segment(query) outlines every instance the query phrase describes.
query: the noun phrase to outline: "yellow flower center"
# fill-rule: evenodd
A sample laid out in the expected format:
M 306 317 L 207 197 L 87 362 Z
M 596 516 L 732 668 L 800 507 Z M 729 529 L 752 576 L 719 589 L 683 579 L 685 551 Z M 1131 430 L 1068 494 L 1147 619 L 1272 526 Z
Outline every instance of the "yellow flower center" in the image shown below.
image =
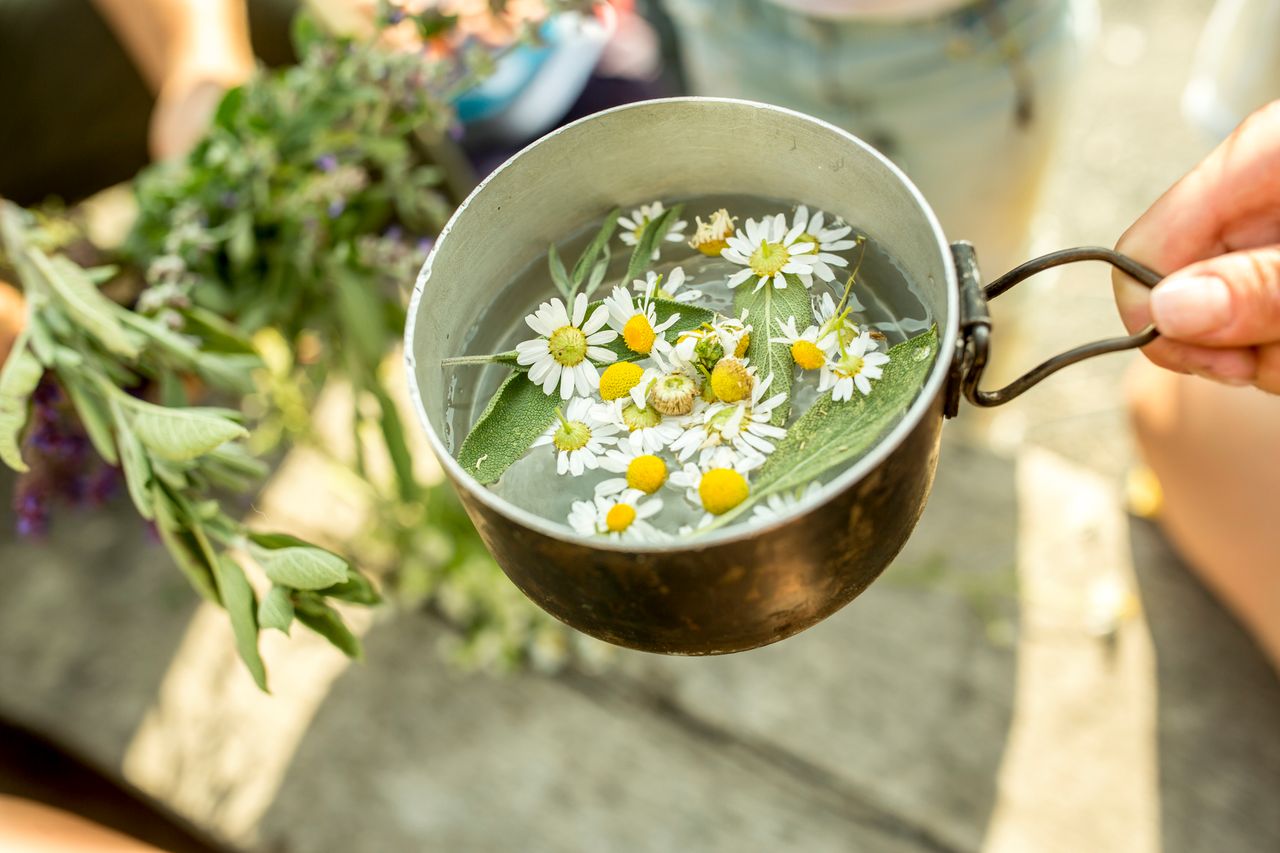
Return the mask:
M 760 245 L 749 258 L 749 266 L 756 275 L 763 277 L 770 277 L 778 274 L 790 259 L 790 255 L 786 247 L 780 243 L 772 243 L 762 240 Z
M 637 353 L 648 354 L 651 350 L 657 336 L 655 331 L 646 316 L 642 314 L 636 314 L 627 321 L 623 328 L 622 335 L 627 347 Z
M 723 358 L 715 366 L 711 374 L 711 388 L 716 398 L 724 402 L 733 403 L 747 399 L 751 394 L 754 382 L 744 363 L 736 358 Z
M 825 362 L 825 354 L 813 342 L 801 339 L 794 342 L 790 349 L 794 362 L 804 370 L 813 370 L 822 367 Z
M 750 332 L 744 332 L 738 342 L 734 353 L 736 358 L 742 358 L 747 353 L 750 343 Z
M 719 468 L 710 470 L 703 475 L 698 490 L 704 509 L 714 515 L 721 515 L 742 503 L 749 496 L 749 487 L 745 478 L 733 469 Z
M 839 364 L 839 369 L 841 373 L 850 376 L 856 376 L 861 372 L 864 366 L 864 359 L 859 356 L 846 355 L 841 360 Z
M 629 487 L 648 494 L 653 494 L 663 485 L 667 478 L 668 473 L 666 463 L 656 455 L 643 455 L 637 457 L 630 462 L 626 473 L 626 480 Z
M 560 451 L 572 451 L 579 450 L 586 446 L 591 437 L 591 430 L 586 424 L 579 421 L 567 421 L 562 419 L 560 426 L 553 435 L 553 444 Z
M 643 373 L 643 368 L 632 362 L 616 362 L 607 367 L 602 373 L 600 383 L 600 391 L 602 399 L 608 401 L 621 398 L 629 393 L 639 382 Z
M 635 520 L 637 513 L 634 507 L 625 503 L 617 503 L 607 511 L 605 521 L 607 529 L 611 532 L 620 533 L 626 530 Z
M 555 361 L 564 366 L 572 367 L 582 362 L 586 356 L 587 344 L 586 337 L 582 330 L 572 325 L 557 328 L 550 336 L 548 340 L 548 350 Z

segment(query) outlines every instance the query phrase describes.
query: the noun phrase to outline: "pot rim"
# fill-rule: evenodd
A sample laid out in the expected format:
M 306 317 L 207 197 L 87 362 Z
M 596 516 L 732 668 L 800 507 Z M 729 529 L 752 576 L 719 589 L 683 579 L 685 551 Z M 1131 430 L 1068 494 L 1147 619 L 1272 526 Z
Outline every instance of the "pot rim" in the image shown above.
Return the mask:
M 788 108 L 743 99 L 699 96 L 681 96 L 640 101 L 603 110 L 576 120 L 545 135 L 516 152 L 476 186 L 450 217 L 421 268 L 409 303 L 404 340 L 404 357 L 410 399 L 433 452 L 454 484 L 497 513 L 544 536 L 578 546 L 628 553 L 658 554 L 674 551 L 703 550 L 753 537 L 786 524 L 848 489 L 881 464 L 905 439 L 930 409 L 948 377 L 959 327 L 959 289 L 949 243 L 931 206 L 916 186 L 897 165 L 860 138 L 822 119 Z M 467 208 L 492 180 L 529 151 L 586 122 L 624 110 L 651 108 L 655 105 L 687 102 L 727 103 L 778 112 L 820 126 L 839 135 L 873 157 L 903 184 L 924 214 L 944 263 L 946 315 L 938 330 L 938 351 L 929 376 L 904 416 L 865 456 L 777 519 L 760 525 L 740 523 L 673 544 L 589 538 L 511 503 L 480 484 L 461 467 L 433 428 L 422 401 L 414 353 L 414 336 L 420 307 L 436 253 Z

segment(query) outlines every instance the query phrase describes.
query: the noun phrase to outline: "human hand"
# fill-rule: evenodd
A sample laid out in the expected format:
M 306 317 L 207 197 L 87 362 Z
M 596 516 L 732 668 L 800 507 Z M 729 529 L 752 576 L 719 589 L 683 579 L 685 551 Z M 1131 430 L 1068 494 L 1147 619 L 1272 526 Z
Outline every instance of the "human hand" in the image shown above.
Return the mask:
M 1162 336 L 1142 350 L 1154 363 L 1181 373 L 1192 373 L 1230 384 L 1249 385 L 1280 395 L 1280 104 L 1279 100 L 1251 115 L 1235 132 L 1165 194 L 1121 237 L 1116 249 L 1169 276 L 1151 291 L 1119 272 L 1112 276 L 1117 304 L 1125 325 L 1133 332 L 1153 322 Z
M 207 129 L 218 104 L 227 90 L 244 81 L 252 71 L 252 64 L 245 67 L 208 68 L 186 67 L 176 69 L 167 77 L 158 93 L 151 117 L 149 131 L 149 144 L 153 158 L 160 160 L 181 157 L 188 153 L 202 137 Z
M 0 367 L 4 364 L 15 341 L 23 326 L 25 310 L 22 295 L 13 287 L 4 281 L 0 281 Z

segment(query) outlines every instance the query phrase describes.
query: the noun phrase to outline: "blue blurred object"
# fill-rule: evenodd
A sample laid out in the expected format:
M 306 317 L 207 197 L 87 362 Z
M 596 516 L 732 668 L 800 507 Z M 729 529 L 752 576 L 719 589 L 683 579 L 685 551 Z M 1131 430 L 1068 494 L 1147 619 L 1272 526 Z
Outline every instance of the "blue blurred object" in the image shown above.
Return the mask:
M 567 13 L 558 15 L 544 23 L 539 32 L 543 44 L 539 46 L 520 46 L 502 56 L 494 73 L 484 82 L 461 95 L 455 102 L 458 117 L 465 126 L 468 139 L 498 144 L 526 139 L 540 135 L 553 126 L 572 106 L 582 91 L 615 27 L 615 20 L 611 7 L 604 5 L 599 17 Z

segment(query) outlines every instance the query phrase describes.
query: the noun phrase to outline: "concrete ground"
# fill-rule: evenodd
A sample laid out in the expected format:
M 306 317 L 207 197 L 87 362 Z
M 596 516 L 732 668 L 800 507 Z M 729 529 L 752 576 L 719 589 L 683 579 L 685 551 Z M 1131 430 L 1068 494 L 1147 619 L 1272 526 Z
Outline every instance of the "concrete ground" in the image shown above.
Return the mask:
M 674 659 L 620 651 L 606 667 L 496 678 L 452 671 L 434 652 L 450 629 L 429 614 L 383 610 L 366 625 L 367 661 L 354 666 L 305 633 L 263 640 L 275 695 L 258 694 L 235 659 L 224 617 L 200 606 L 127 510 L 65 521 L 49 545 L 15 541 L 0 523 L 0 712 L 61 738 L 217 834 L 260 851 L 574 850 L 1199 851 L 1280 850 L 1280 681 L 1250 640 L 1184 568 L 1153 526 L 1125 513 L 1122 483 L 1133 458 L 1119 395 L 1125 356 L 1079 365 L 995 414 L 969 412 L 950 426 L 931 504 L 907 551 L 865 595 L 811 631 L 767 649 L 716 659 Z M 1089 243 L 1107 244 L 1208 146 L 1179 117 L 1178 100 L 1189 56 L 1208 4 L 1199 0 L 1113 1 L 1089 63 L 1035 235 L 1040 250 Z M 1090 264 L 1037 284 L 1017 302 L 1018 330 L 1002 318 L 996 336 L 1005 375 L 1054 351 L 1118 331 L 1105 271 Z

